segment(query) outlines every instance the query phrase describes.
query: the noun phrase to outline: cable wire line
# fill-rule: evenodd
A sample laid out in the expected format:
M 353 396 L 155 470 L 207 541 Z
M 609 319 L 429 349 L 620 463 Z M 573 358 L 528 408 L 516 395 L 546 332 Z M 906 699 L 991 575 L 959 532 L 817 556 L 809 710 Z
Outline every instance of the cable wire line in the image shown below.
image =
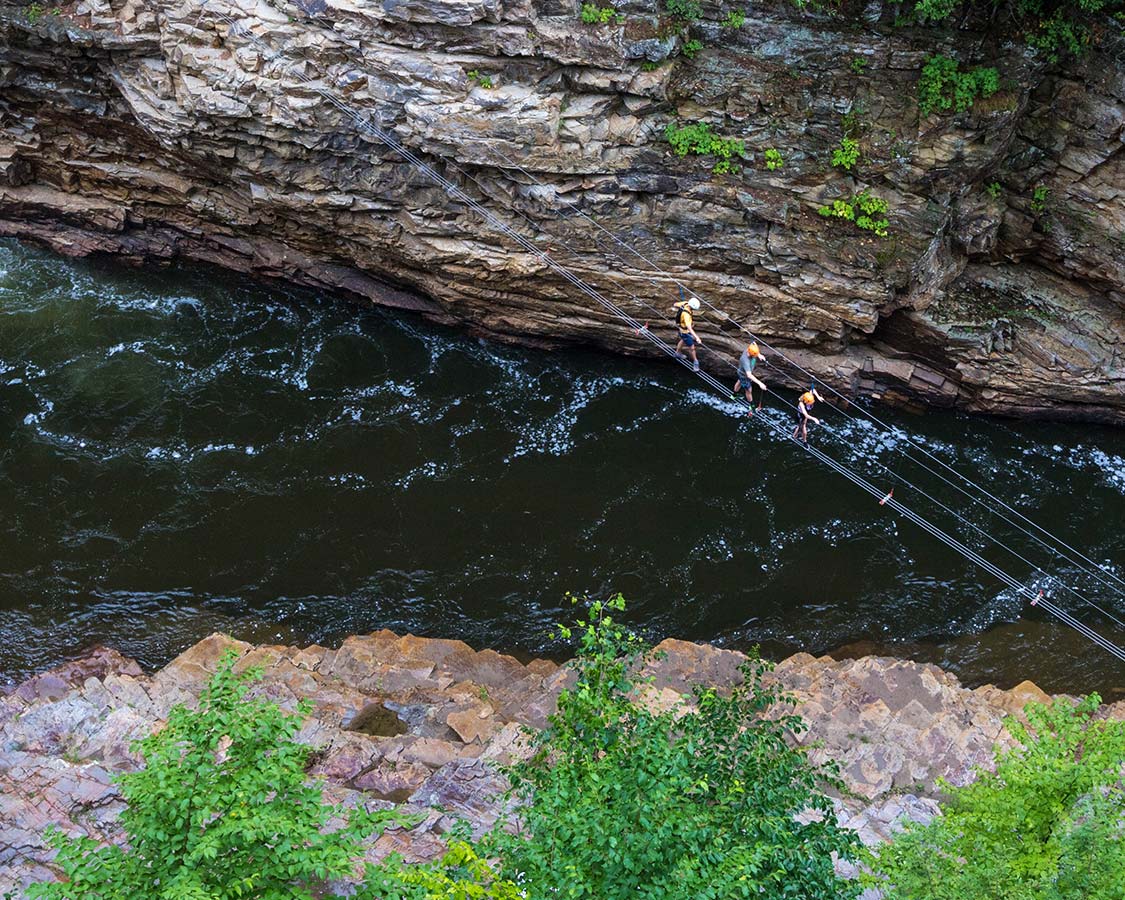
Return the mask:
M 1082 562 L 1076 560 L 1046 543 L 1039 537 L 932 468 L 923 461 L 910 455 L 909 450 L 898 450 L 903 456 L 936 476 L 974 502 L 1030 537 L 1055 557 L 1077 567 L 1079 571 L 1092 576 L 1104 586 L 1119 595 L 1125 581 L 1110 570 L 1099 564 L 1026 516 L 915 441 L 906 431 L 895 429 L 866 408 L 857 404 L 830 384 L 821 383 L 828 391 L 843 400 L 846 406 L 856 406 L 864 416 L 892 435 L 901 435 L 909 445 L 967 484 L 1053 541 Z M 485 149 L 508 167 L 521 173 L 630 254 L 636 257 L 681 290 L 689 290 L 707 307 L 811 380 L 817 380 L 812 373 L 695 290 L 687 286 L 653 260 L 588 214 L 575 202 L 561 198 L 553 186 L 546 184 L 493 144 L 488 144 Z M 642 272 L 638 272 L 652 285 L 664 289 L 669 286 Z M 851 421 L 859 421 L 844 408 L 828 404 Z M 1116 617 L 1091 603 L 1097 609 L 1120 624 Z M 611 252 L 622 264 L 627 262 L 620 254 Z M 1105 579 L 1107 575 L 1117 583 L 1116 587 Z M 432 127 L 434 120 L 422 117 Z
M 844 401 L 845 406 L 829 405 L 851 421 L 859 421 L 845 408 L 855 406 L 867 418 L 892 435 L 901 435 L 909 445 L 986 497 L 1059 545 L 1066 553 L 1044 542 L 1040 537 L 972 494 L 905 450 L 898 450 L 904 457 L 942 480 L 972 501 L 1025 534 L 1058 559 L 1064 560 L 1095 579 L 1120 597 L 1125 581 L 1110 570 L 1099 564 L 1026 516 L 915 441 L 905 430 L 897 430 L 863 406 L 856 403 L 830 384 L 820 382 L 828 391 Z M 714 305 L 697 291 L 684 285 L 679 279 L 632 245 L 607 228 L 573 202 L 560 197 L 555 189 L 541 180 L 494 145 L 488 144 L 486 150 L 548 192 L 559 202 L 564 204 L 623 249 L 648 265 L 652 271 L 663 276 L 681 290 L 688 290 L 707 307 L 811 380 L 818 380 L 811 372 L 722 309 Z M 668 285 L 639 272 L 653 286 L 665 289 Z M 1086 601 L 1120 625 L 1122 621 L 1090 601 Z M 619 253 L 613 253 L 623 263 L 627 262 Z M 1107 574 L 1117 585 L 1112 584 L 1106 578 Z M 1070 557 L 1067 553 L 1079 558 L 1082 562 Z
M 368 117 L 342 103 L 311 78 L 282 63 L 287 73 L 297 81 L 310 87 L 363 131 L 378 139 L 422 174 L 442 188 L 450 197 L 466 205 L 494 229 L 537 257 L 543 264 L 601 307 L 633 328 L 634 332 L 686 367 L 688 363 L 685 358 L 678 358 L 674 349 L 587 282 L 580 278 L 483 206 L 460 187 L 441 174 Z M 804 449 L 820 461 L 913 522 L 1021 594 L 1029 598 L 1080 634 L 1125 662 L 1125 651 L 1050 602 L 980 555 L 889 495 L 885 496 L 882 491 L 841 463 L 821 451 L 806 444 Z M 220 12 L 215 16 L 230 25 L 232 34 L 242 34 L 267 51 L 266 57 L 275 62 L 281 52 L 271 50 L 247 27 Z M 714 376 L 702 370 L 693 372 L 720 394 L 728 393 Z M 757 419 L 776 431 L 781 426 L 764 416 Z M 453 163 L 450 167 L 482 187 Z

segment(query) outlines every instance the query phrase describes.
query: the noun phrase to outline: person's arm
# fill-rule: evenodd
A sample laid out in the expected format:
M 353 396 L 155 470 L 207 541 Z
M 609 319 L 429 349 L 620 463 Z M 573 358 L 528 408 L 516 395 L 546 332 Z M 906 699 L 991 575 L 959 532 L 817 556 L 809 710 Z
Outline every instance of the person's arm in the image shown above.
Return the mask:
M 757 377 L 751 372 L 746 372 L 752 382 L 760 387 L 763 391 L 767 391 L 768 389 L 767 385 L 761 380 Z
M 811 390 L 814 396 L 818 402 L 824 403 L 826 402 L 822 396 L 819 393 L 814 386 Z

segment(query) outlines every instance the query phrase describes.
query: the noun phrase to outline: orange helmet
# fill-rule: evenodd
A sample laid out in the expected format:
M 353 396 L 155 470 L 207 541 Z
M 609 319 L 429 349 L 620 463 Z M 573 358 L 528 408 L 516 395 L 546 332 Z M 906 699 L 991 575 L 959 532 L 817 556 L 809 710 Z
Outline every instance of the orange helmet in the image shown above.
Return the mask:
M 814 395 L 811 391 L 807 391 L 801 395 L 800 399 L 806 406 L 810 406 L 814 404 L 816 399 Z
M 757 357 L 761 355 L 759 347 L 756 342 L 751 342 L 747 348 L 747 352 L 748 352 L 750 356 Z

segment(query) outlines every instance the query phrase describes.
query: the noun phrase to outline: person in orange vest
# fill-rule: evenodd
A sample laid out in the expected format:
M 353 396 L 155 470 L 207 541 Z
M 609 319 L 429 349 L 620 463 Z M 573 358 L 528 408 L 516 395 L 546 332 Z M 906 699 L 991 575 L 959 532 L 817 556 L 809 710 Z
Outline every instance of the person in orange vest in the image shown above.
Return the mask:
M 825 402 L 816 390 L 815 385 L 811 385 L 809 390 L 803 393 L 798 400 L 796 416 L 796 427 L 792 436 L 794 440 L 800 439 L 807 446 L 807 428 L 809 423 L 821 424 L 821 420 L 811 414 L 811 410 L 816 401 Z
M 695 332 L 693 325 L 693 313 L 700 309 L 700 301 L 694 297 L 676 302 L 673 307 L 675 313 L 679 339 L 675 349 L 675 358 L 684 359 L 686 349 L 687 356 L 691 359 L 693 372 L 699 371 L 696 347 L 702 343 Z
M 766 384 L 754 375 L 753 371 L 757 363 L 765 361 L 756 342 L 752 342 L 742 354 L 738 366 L 737 379 L 732 389 L 732 400 L 737 398 L 740 390 L 745 392 L 746 399 L 750 405 L 747 416 L 752 416 L 754 411 L 753 404 L 753 385 L 757 384 L 761 389 L 764 400 L 764 393 L 768 390 Z M 760 409 L 762 404 L 760 400 L 758 407 Z

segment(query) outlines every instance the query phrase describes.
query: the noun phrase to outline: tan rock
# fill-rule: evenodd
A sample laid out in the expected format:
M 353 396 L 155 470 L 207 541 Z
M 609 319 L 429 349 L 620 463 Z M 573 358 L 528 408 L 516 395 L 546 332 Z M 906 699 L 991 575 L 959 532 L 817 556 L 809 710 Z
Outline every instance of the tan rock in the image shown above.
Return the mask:
M 502 727 L 493 716 L 493 710 L 490 705 L 482 703 L 466 709 L 450 713 L 446 718 L 447 723 L 457 734 L 464 743 L 485 743 Z

